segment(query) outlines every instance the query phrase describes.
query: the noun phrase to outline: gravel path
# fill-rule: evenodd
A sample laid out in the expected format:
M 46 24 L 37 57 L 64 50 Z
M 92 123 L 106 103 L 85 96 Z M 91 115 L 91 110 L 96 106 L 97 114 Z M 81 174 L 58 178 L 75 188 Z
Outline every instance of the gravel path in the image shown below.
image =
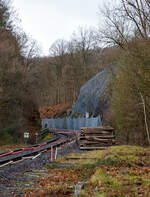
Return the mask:
M 0 168 L 0 197 L 18 197 L 23 196 L 23 191 L 29 189 L 34 188 L 37 183 L 38 179 L 36 178 L 40 178 L 42 176 L 48 176 L 46 172 L 47 172 L 46 166 L 51 163 L 50 158 L 50 153 L 44 153 L 32 161 L 32 159 L 27 159 L 16 164 L 12 165 L 11 164 L 2 168 Z M 72 143 L 63 147 L 65 148 L 58 149 L 58 157 L 63 157 L 68 154 L 74 152 L 82 152 L 84 151 L 80 151 L 76 143 L 74 142 Z

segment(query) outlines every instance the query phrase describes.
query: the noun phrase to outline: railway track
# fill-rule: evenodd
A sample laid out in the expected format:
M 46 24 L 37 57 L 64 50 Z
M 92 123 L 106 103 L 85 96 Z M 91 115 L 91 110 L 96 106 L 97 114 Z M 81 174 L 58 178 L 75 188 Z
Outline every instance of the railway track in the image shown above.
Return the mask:
M 35 159 L 43 153 L 46 152 L 51 152 L 51 160 L 53 160 L 53 151 L 62 146 L 75 140 L 76 138 L 76 132 L 71 130 L 63 130 L 55 129 L 51 129 L 50 128 L 49 133 L 51 133 L 55 136 L 53 138 L 44 142 L 39 143 L 34 145 L 21 148 L 11 151 L 0 153 L 0 168 L 1 168 L 7 165 L 11 164 L 11 165 L 30 158 L 32 159 Z

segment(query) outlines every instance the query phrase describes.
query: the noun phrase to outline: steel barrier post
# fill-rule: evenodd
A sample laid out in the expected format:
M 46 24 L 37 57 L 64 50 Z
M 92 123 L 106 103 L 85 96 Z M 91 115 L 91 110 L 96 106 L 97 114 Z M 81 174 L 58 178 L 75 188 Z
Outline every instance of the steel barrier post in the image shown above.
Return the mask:
M 51 162 L 53 162 L 53 145 L 51 145 Z
M 55 161 L 57 158 L 57 148 L 56 146 L 55 155 Z

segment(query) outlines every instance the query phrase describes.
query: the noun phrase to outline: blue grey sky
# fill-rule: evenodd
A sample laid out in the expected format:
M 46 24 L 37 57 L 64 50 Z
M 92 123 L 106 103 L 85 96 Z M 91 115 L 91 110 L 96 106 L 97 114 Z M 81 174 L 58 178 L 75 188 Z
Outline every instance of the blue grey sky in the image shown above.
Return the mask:
M 98 11 L 98 7 L 103 5 L 103 0 L 13 0 L 13 5 L 16 9 L 21 20 L 21 25 L 25 32 L 33 37 L 42 47 L 44 55 L 47 55 L 50 47 L 57 39 L 64 39 L 69 40 L 73 32 L 77 30 L 79 26 L 84 26 L 88 27 L 95 26 L 97 27 L 99 22 Z

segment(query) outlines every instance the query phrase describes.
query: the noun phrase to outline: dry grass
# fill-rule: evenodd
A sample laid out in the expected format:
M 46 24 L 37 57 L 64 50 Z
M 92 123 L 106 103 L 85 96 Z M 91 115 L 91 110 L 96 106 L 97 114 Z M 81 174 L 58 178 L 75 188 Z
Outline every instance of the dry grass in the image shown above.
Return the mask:
M 13 150 L 19 148 L 21 148 L 25 146 L 24 144 L 15 144 L 11 145 L 1 145 L 0 148 L 0 152 L 3 152 Z
M 74 186 L 80 181 L 88 182 L 87 183 L 81 193 L 80 197 L 89 197 L 87 196 L 96 197 L 149 197 L 150 191 L 150 149 L 134 146 L 118 146 L 112 147 L 106 150 L 96 151 L 87 152 L 82 154 L 71 154 L 64 158 L 56 160 L 59 163 L 70 163 L 75 164 L 74 167 L 60 168 L 49 168 L 49 172 L 48 172 L 51 176 L 48 178 L 41 178 L 36 188 L 26 193 L 26 197 L 45 197 L 52 196 L 59 197 L 59 196 L 63 197 L 68 196 L 73 197 L 74 193 Z

